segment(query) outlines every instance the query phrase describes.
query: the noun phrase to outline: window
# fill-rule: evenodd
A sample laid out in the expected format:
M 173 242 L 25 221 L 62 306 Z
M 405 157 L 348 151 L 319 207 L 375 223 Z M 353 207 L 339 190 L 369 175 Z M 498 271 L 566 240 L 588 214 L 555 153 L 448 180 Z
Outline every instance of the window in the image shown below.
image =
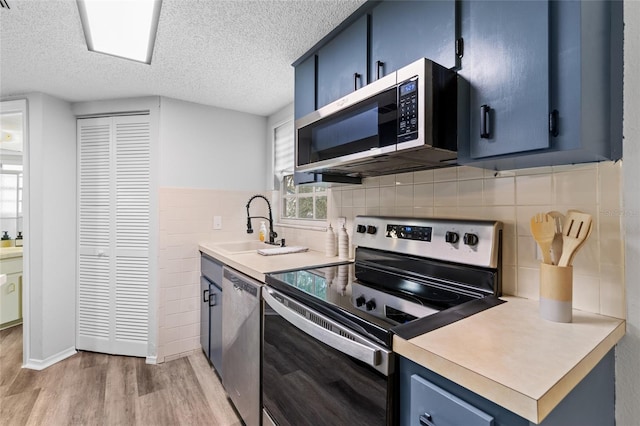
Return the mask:
M 283 177 L 282 194 L 282 201 L 283 205 L 281 218 L 296 219 L 319 220 L 327 220 L 327 192 L 325 187 L 311 185 L 299 186 L 294 186 L 293 175 L 286 175 Z
M 303 220 L 310 221 L 326 221 L 328 208 L 327 203 L 328 199 L 326 187 L 319 185 L 310 185 L 296 186 L 293 179 L 294 159 L 294 132 L 293 121 L 288 121 L 274 128 L 274 171 L 276 183 L 276 188 L 280 187 L 280 221 L 299 223 Z
M 15 238 L 17 231 L 22 229 L 21 222 L 22 216 L 23 180 L 22 165 L 15 166 L 3 164 L 0 175 L 0 218 L 7 229 L 2 229 L 8 231 L 11 237 Z

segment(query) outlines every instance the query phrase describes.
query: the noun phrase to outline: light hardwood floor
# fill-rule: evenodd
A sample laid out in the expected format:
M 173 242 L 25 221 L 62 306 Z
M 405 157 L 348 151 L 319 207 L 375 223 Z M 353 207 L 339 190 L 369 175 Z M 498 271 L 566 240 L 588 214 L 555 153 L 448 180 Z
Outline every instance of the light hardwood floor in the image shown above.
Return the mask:
M 0 331 L 0 424 L 4 426 L 23 425 L 150 425 L 208 425 L 233 426 L 242 424 L 229 402 L 218 378 L 201 352 L 158 365 L 147 365 L 142 358 L 116 356 L 87 352 L 81 352 L 42 371 L 36 371 L 22 368 L 22 325 Z

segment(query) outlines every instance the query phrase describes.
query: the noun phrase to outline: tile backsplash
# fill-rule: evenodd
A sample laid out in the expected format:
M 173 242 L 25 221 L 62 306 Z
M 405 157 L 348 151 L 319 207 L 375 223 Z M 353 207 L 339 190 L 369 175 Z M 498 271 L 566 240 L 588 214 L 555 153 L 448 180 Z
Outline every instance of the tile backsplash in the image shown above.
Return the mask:
M 536 245 L 529 231 L 529 220 L 534 213 L 555 210 L 565 213 L 569 209 L 578 209 L 593 215 L 595 227 L 589 240 L 577 255 L 574 262 L 574 308 L 625 319 L 624 266 L 621 189 L 622 163 L 603 162 L 583 165 L 538 168 L 504 172 L 496 172 L 469 167 L 459 167 L 400 174 L 365 179 L 362 185 L 329 188 L 329 219 L 337 229 L 338 217 L 346 217 L 349 235 L 353 233 L 353 218 L 359 214 L 422 217 L 444 217 L 501 220 L 504 224 L 503 247 L 503 290 L 505 294 L 537 299 L 539 294 L 539 263 Z M 183 188 L 161 188 L 159 200 L 159 328 L 158 363 L 199 350 L 200 307 L 199 302 L 199 243 L 207 241 L 233 241 L 255 239 L 257 234 L 246 235 L 246 203 L 255 191 L 229 191 Z M 324 228 L 313 230 L 280 226 L 275 229 L 289 244 L 304 245 L 319 251 L 324 251 Z M 266 215 L 266 207 L 257 202 L 251 206 L 251 215 Z M 213 215 L 222 216 L 222 230 L 213 230 Z
M 499 172 L 469 167 L 456 167 L 377 177 L 364 179 L 363 185 L 330 188 L 330 220 L 335 226 L 338 217 L 347 217 L 347 230 L 352 233 L 353 218 L 358 215 L 381 215 L 423 217 L 443 217 L 499 220 L 504 223 L 503 248 L 503 290 L 505 294 L 537 299 L 539 294 L 539 257 L 537 246 L 529 230 L 530 219 L 535 213 L 555 210 L 565 213 L 569 209 L 581 210 L 593 215 L 595 227 L 590 238 L 576 256 L 574 263 L 574 308 L 625 319 L 624 266 L 621 189 L 622 163 L 603 162 L 580 165 L 548 167 Z M 312 231 L 285 229 L 292 241 L 299 241 L 322 251 L 322 238 Z
M 237 241 L 257 238 L 257 233 L 250 235 L 246 234 L 246 203 L 255 191 L 226 191 L 188 188 L 172 188 L 164 187 L 159 190 L 159 299 L 158 307 L 159 329 L 157 362 L 167 361 L 200 349 L 200 255 L 198 247 L 201 242 Z M 266 206 L 257 201 L 250 206 L 252 215 L 266 216 Z M 222 230 L 213 230 L 213 216 L 222 216 Z

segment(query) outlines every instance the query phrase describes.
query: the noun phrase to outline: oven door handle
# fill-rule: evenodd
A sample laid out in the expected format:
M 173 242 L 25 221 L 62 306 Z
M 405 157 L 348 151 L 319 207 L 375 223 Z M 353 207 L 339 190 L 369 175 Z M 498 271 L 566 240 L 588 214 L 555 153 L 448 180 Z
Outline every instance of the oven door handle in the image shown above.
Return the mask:
M 272 295 L 273 290 L 263 287 L 263 298 L 273 310 L 294 326 L 312 337 L 345 354 L 361 361 L 373 367 L 375 367 L 382 363 L 381 351 L 377 348 L 360 343 L 344 337 L 319 325 L 303 316 L 283 304 Z M 306 309 L 329 323 L 332 322 L 316 312 L 306 308 Z M 348 330 L 342 329 L 342 333 L 347 334 L 351 334 Z

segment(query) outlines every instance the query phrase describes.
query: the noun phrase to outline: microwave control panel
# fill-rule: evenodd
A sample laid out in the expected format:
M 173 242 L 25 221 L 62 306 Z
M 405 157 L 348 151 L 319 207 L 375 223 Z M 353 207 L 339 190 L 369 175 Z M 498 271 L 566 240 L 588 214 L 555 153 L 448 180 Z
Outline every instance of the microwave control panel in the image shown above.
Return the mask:
M 418 82 L 417 78 L 403 83 L 398 86 L 398 141 L 405 141 L 417 138 L 418 122 Z

